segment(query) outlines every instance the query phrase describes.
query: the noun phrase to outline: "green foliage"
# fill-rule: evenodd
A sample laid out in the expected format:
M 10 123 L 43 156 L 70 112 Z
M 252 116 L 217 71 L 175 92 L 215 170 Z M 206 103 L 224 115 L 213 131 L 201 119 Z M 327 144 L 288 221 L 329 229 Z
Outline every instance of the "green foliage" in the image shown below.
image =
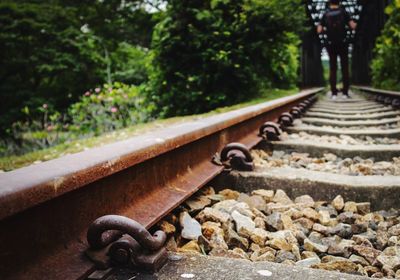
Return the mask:
M 141 0 L 80 1 L 66 0 L 3 0 L 0 4 L 0 61 L 2 66 L 0 70 L 0 91 L 2 99 L 0 106 L 0 136 L 13 137 L 11 126 L 14 122 L 25 121 L 22 109 L 28 107 L 31 111 L 31 117 L 39 118 L 41 114 L 34 109 L 45 103 L 50 104 L 59 111 L 65 112 L 70 104 L 74 103 L 86 89 L 114 79 L 120 79 L 125 82 L 138 84 L 146 80 L 147 76 L 144 66 L 145 54 L 143 49 L 149 46 L 153 27 L 160 18 L 162 13 L 149 13 L 143 8 Z
M 50 103 L 59 108 L 66 105 L 89 85 L 97 83 L 101 81 L 97 65 L 101 65 L 103 62 L 96 44 L 79 30 L 80 25 L 75 16 L 76 9 L 49 4 L 1 2 L 0 7 L 0 24 L 2 28 L 0 34 L 0 59 L 2 66 L 0 72 L 1 83 L 0 88 L 3 101 L 0 105 L 0 129 L 3 133 L 15 121 L 23 117 L 21 110 L 26 106 L 34 109 L 44 103 Z
M 262 89 L 274 87 L 289 88 L 297 82 L 299 34 L 305 17 L 304 6 L 300 0 L 169 0 L 166 13 L 158 8 L 166 3 L 161 0 L 117 0 L 95 1 L 55 0 L 3 0 L 0 4 L 0 91 L 2 99 L 0 106 L 0 154 L 23 153 L 118 129 L 148 120 L 150 115 L 160 117 L 204 112 L 219 107 L 238 103 L 260 94 Z M 102 84 L 106 86 L 82 94 L 87 90 Z M 149 13 L 148 6 L 153 5 L 153 11 Z
M 25 115 L 26 121 L 22 121 L 14 122 L 11 128 L 14 140 L 3 138 L 0 144 L 0 155 L 20 154 L 46 148 L 67 142 L 82 138 L 99 135 L 103 133 L 116 130 L 147 121 L 149 118 L 149 113 L 152 109 L 146 105 L 140 87 L 132 86 L 116 82 L 111 85 L 106 85 L 88 91 L 75 103 L 70 106 L 67 114 L 62 114 L 55 110 L 51 104 L 43 104 L 34 110 L 36 116 L 32 116 L 32 112 L 28 107 L 24 107 L 22 111 Z
M 112 75 L 112 80 L 121 82 L 126 84 L 130 84 L 139 85 L 144 83 L 148 81 L 148 66 L 150 62 L 149 50 L 143 48 L 134 46 L 124 42 L 119 44 L 118 48 L 110 55 L 113 62 L 112 67 L 113 71 L 111 77 Z
M 148 112 L 149 108 L 145 107 L 144 99 L 140 94 L 139 88 L 135 86 L 130 86 L 117 82 L 111 85 L 106 85 L 102 88 L 97 88 L 93 91 L 88 91 L 81 97 L 80 101 L 72 105 L 69 110 L 69 115 L 72 121 L 69 130 L 82 134 L 89 135 L 91 134 L 98 135 L 105 132 L 123 128 L 132 125 L 143 122 L 148 119 Z
M 375 57 L 371 65 L 372 70 L 373 84 L 375 87 L 392 90 L 396 90 L 400 91 L 400 48 L 400 0 L 396 0 L 387 7 L 386 11 L 389 16 L 389 18 L 383 30 L 381 35 L 377 40 L 375 51 Z
M 168 116 L 179 114 L 187 114 L 203 112 L 221 106 L 237 103 L 258 94 L 262 86 L 280 86 L 289 87 L 295 84 L 297 78 L 299 33 L 305 17 L 304 5 L 298 0 L 273 0 L 269 1 L 253 0 L 171 0 L 165 19 L 156 28 L 153 35 L 153 53 L 154 59 L 150 76 L 149 97 L 157 106 L 157 113 Z

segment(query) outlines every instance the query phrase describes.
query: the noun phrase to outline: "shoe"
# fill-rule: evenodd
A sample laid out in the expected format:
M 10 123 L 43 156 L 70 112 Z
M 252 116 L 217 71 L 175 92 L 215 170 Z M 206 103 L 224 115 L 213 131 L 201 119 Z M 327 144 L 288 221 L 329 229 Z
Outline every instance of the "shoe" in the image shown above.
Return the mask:
M 342 95 L 342 99 L 350 99 L 349 95 Z
M 332 100 L 336 100 L 337 98 L 337 96 L 336 95 L 332 95 L 331 98 Z

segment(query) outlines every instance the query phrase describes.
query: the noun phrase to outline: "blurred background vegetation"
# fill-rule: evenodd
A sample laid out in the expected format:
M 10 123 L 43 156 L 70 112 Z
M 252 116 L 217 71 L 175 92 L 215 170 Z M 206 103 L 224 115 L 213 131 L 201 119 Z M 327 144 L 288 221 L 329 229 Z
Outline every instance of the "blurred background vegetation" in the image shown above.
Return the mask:
M 0 7 L 0 90 L 2 100 L 0 104 L 0 157 L 22 154 L 98 135 L 152 120 L 173 116 L 203 113 L 219 107 L 232 105 L 265 95 L 266 89 L 291 89 L 296 87 L 299 79 L 300 38 L 305 30 L 306 12 L 301 0 L 109 0 L 76 0 L 1 0 Z M 390 17 L 376 48 L 376 57 L 372 66 L 375 86 L 399 90 L 399 76 L 400 0 L 396 0 L 386 9 Z
M 373 85 L 376 87 L 391 90 L 395 90 L 400 91 L 400 0 L 394 0 L 390 5 L 386 7 L 386 13 L 389 17 L 387 21 L 380 37 L 378 38 L 375 50 L 375 57 L 372 63 L 372 69 Z
M 300 0 L 236 0 L 173 0 L 169 1 L 121 0 L 96 1 L 40 0 L 28 0 L 9 1 L 5 0 L 0 2 L 0 27 L 1 92 L 0 115 L 1 155 L 21 154 L 81 138 L 100 134 L 158 118 L 199 113 L 248 100 L 260 94 L 262 88 L 291 88 L 296 85 L 298 74 L 299 38 L 305 18 L 305 12 Z

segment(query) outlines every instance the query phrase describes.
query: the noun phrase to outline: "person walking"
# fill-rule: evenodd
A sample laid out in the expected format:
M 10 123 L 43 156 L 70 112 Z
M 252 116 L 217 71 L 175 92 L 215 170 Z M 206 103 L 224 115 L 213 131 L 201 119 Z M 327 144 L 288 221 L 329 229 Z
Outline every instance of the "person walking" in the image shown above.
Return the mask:
M 340 0 L 329 0 L 329 8 L 324 14 L 317 28 L 318 35 L 326 31 L 328 40 L 327 41 L 326 48 L 329 56 L 330 74 L 330 85 L 332 94 L 332 98 L 334 101 L 337 97 L 338 90 L 336 85 L 337 81 L 337 58 L 340 58 L 341 67 L 343 83 L 343 98 L 349 98 L 348 92 L 350 83 L 349 82 L 349 43 L 346 34 L 347 33 L 346 26 L 354 30 L 356 29 L 356 22 L 350 18 L 349 14 L 346 11 L 340 4 Z

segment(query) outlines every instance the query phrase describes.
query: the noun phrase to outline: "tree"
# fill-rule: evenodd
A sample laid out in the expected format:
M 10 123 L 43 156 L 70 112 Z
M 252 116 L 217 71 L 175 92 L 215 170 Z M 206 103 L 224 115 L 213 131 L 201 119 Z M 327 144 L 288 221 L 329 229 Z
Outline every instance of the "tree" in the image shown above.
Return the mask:
M 155 28 L 152 45 L 154 58 L 149 90 L 150 99 L 156 104 L 158 114 L 169 116 L 179 114 L 188 114 L 204 112 L 217 107 L 236 103 L 259 93 L 261 87 L 272 86 L 293 85 L 297 78 L 298 34 L 305 18 L 304 7 L 299 0 L 273 0 L 269 1 L 253 0 L 170 0 L 165 19 Z
M 142 56 L 150 43 L 152 30 L 163 12 L 149 13 L 144 7 L 144 2 L 140 0 L 81 1 L 65 0 L 19 0 L 15 1 L 5 0 L 0 3 L 0 60 L 1 64 L 0 75 L 0 93 L 3 101 L 0 106 L 0 135 L 4 136 L 11 133 L 10 128 L 14 122 L 25 119 L 22 108 L 29 108 L 31 118 L 35 118 L 36 109 L 47 103 L 57 110 L 64 111 L 87 90 L 105 82 L 111 82 L 113 78 L 118 78 L 123 74 L 125 81 L 134 80 L 138 82 L 146 80 Z M 123 61 L 139 58 L 136 64 L 141 64 L 129 73 Z M 132 65 L 136 62 L 129 61 L 127 65 Z M 128 58 L 121 55 L 127 54 Z M 130 74 L 137 77 L 129 77 Z
M 76 16 L 77 11 L 76 7 L 64 7 L 51 4 L 39 3 L 23 3 L 1 2 L 0 7 L 0 24 L 2 28 L 0 35 L 0 59 L 1 63 L 0 78 L 1 82 L 0 89 L 2 100 L 0 107 L 0 130 L 4 133 L 10 124 L 22 117 L 21 109 L 27 106 L 34 108 L 38 107 L 45 103 L 51 103 L 58 107 L 64 107 L 71 102 L 70 100 L 82 94 L 87 87 L 94 85 L 102 80 L 100 72 L 104 64 L 104 58 L 100 55 L 101 50 L 93 38 L 81 32 L 81 25 Z

